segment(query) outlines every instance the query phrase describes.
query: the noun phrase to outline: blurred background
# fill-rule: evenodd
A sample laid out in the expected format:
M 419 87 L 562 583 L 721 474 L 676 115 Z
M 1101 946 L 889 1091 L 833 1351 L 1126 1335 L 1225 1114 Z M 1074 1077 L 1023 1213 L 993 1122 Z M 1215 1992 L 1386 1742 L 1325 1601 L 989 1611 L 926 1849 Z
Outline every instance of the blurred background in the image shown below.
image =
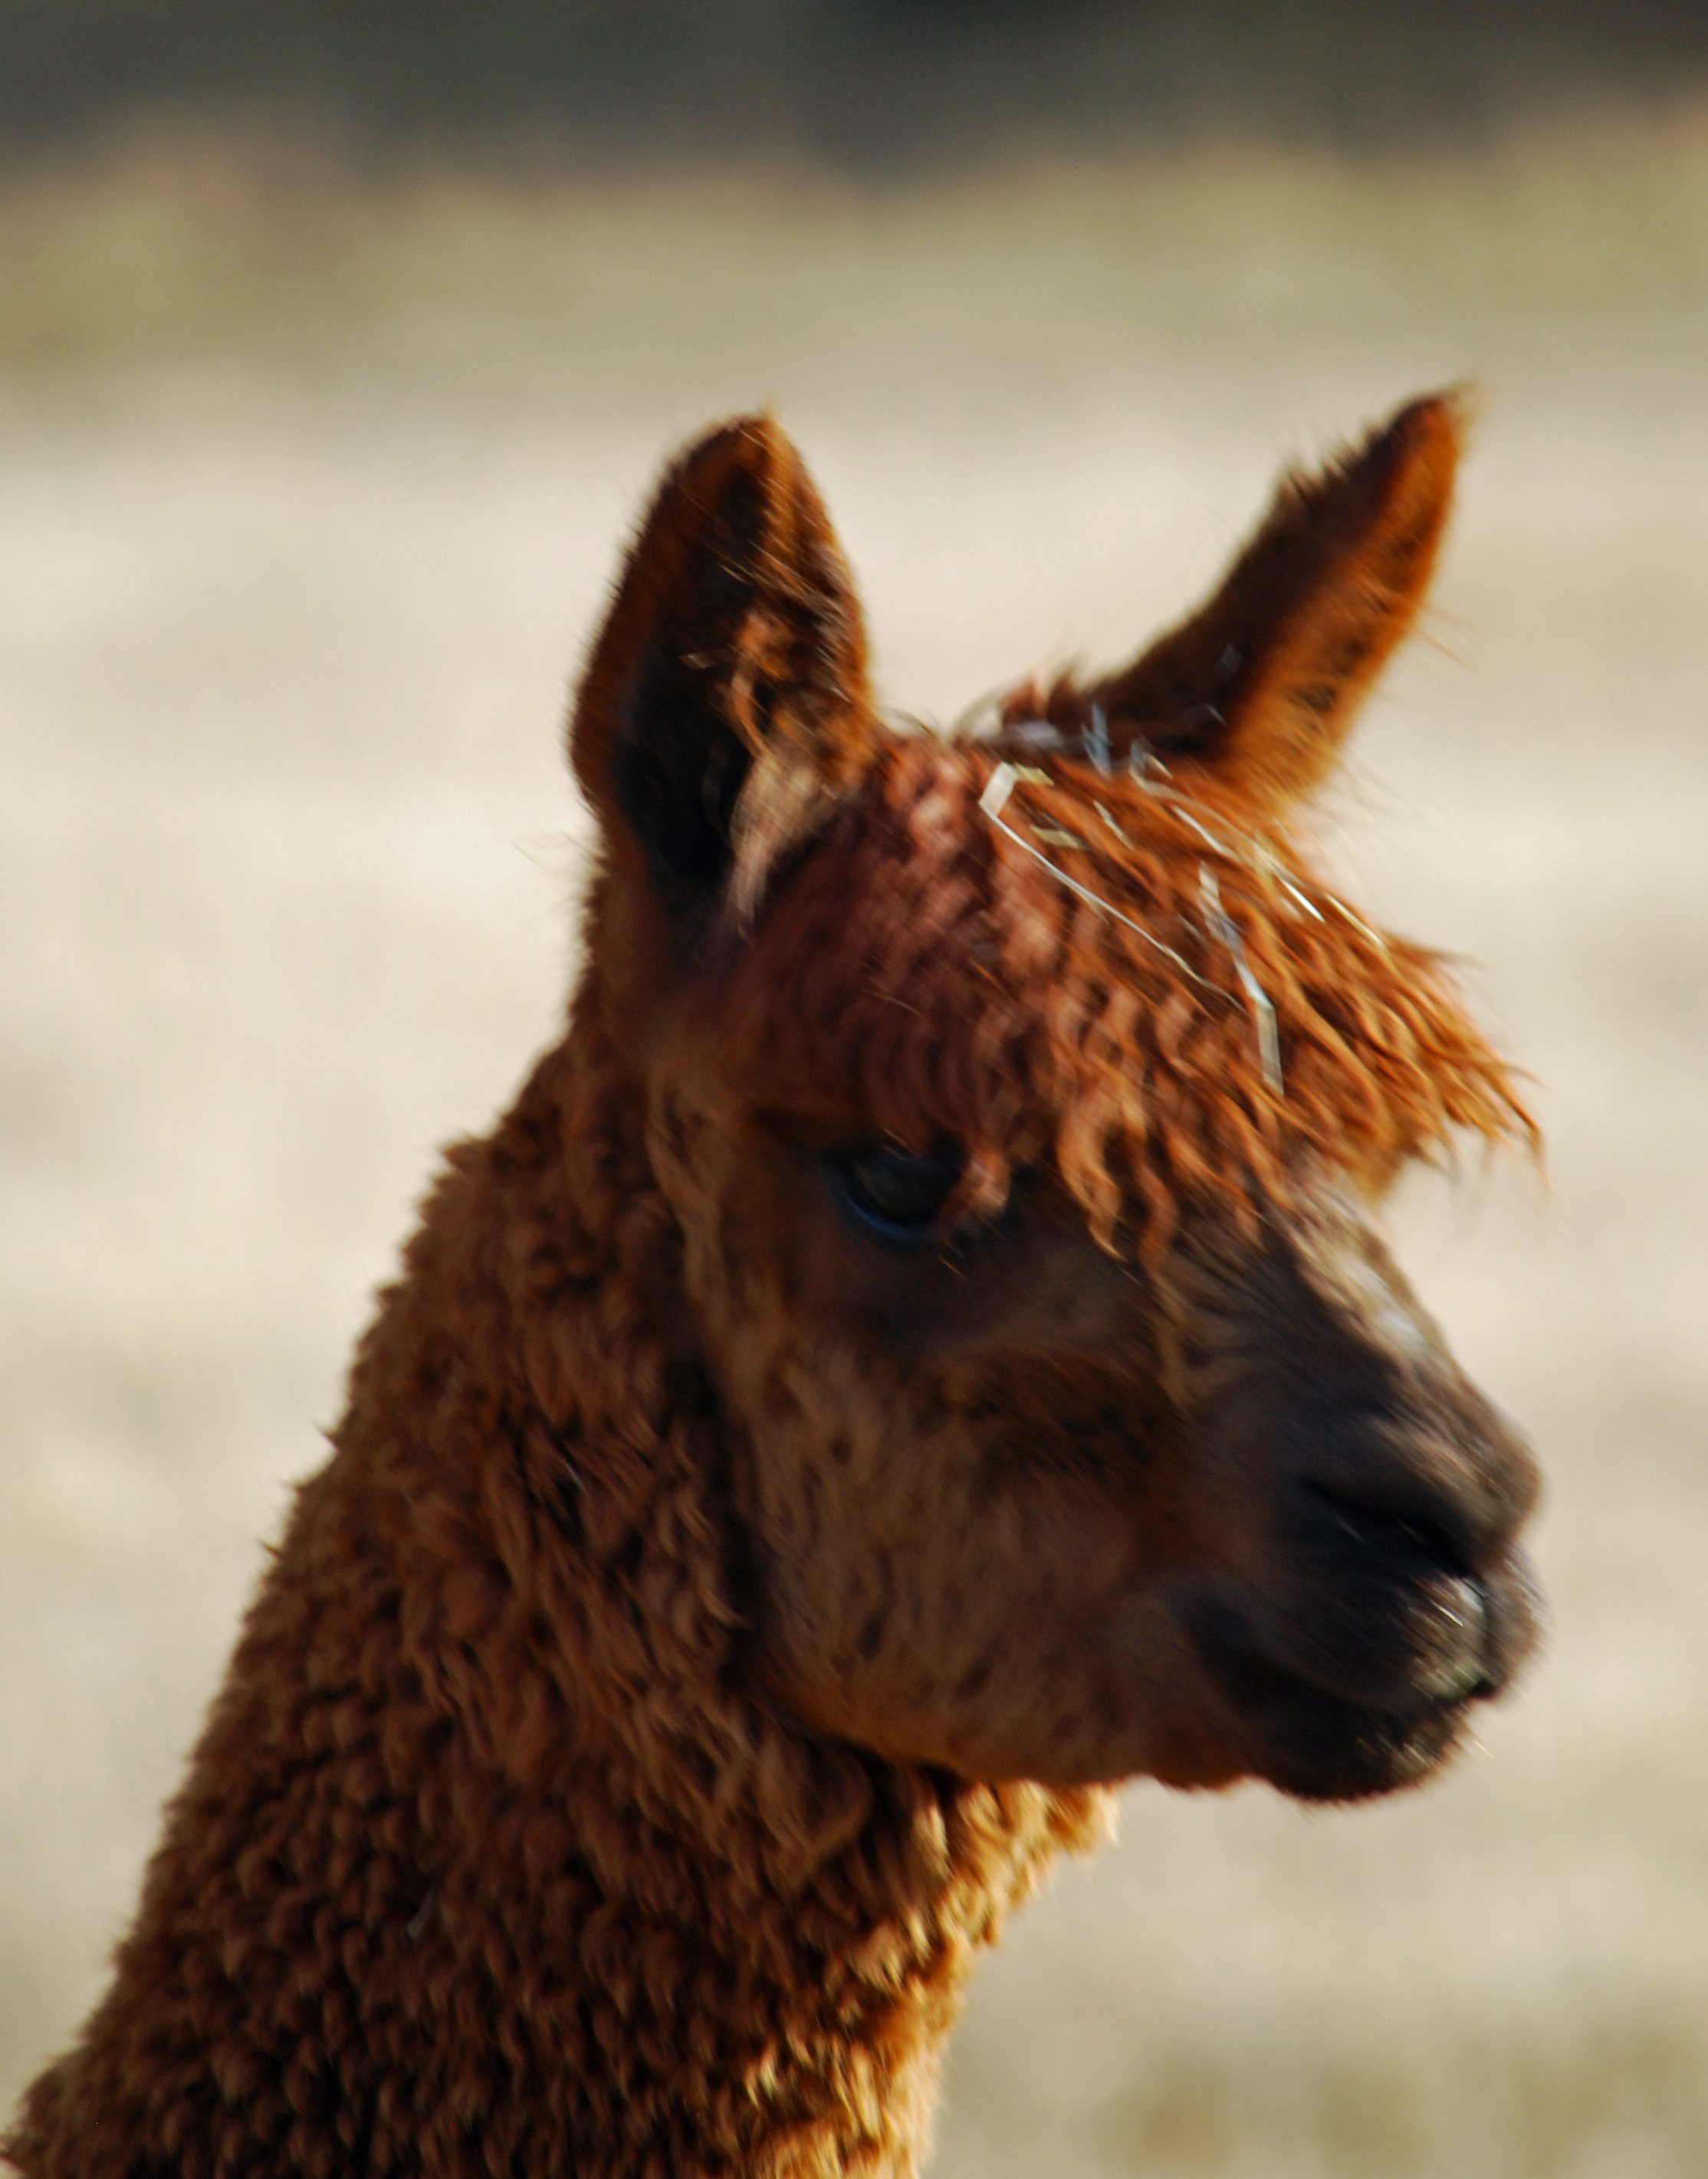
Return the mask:
M 1443 0 L 1431 8 L 1283 0 L 0 0 L 0 2109 L 86 2010 L 291 1482 L 317 1463 L 348 1353 L 444 1139 L 486 1124 L 561 1013 L 586 834 L 561 766 L 562 709 L 623 537 L 665 453 L 715 416 L 771 402 L 819 475 L 869 601 L 885 694 L 936 719 L 1040 665 L 1118 657 L 1196 598 L 1256 514 L 1282 459 L 1317 457 L 1419 387 L 1474 377 L 1486 401 L 1431 619 L 1370 707 L 1351 778 L 1325 813 L 1331 864 L 1367 909 L 1456 953 L 1496 1035 L 1535 1075 L 1550 1177 L 1503 1165 L 1410 1187 L 1394 1213 L 1400 1252 L 1475 1375 L 1533 1432 L 1551 1479 L 1537 1546 L 1555 1619 L 1546 1655 L 1463 1762 L 1425 1792 L 1354 1812 L 1304 1812 L 1258 1788 L 1195 1799 L 1131 1789 L 1119 1847 L 1063 1875 L 987 1967 L 950 2062 L 937 2171 L 1235 2179 L 1676 2179 L 1708 2171 L 1708 1165 L 1700 1148 L 1708 1018 L 1708 11 L 1678 0 Z

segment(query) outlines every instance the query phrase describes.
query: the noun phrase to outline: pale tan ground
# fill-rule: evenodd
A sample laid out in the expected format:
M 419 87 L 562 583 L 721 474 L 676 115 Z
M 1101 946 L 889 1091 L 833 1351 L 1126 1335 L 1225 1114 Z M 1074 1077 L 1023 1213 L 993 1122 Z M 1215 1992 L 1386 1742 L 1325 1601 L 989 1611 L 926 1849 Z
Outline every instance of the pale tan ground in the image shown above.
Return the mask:
M 1540 1082 L 1552 1188 L 1512 1170 L 1420 1190 L 1400 1210 L 1403 1253 L 1475 1372 L 1535 1433 L 1552 1480 L 1537 1545 L 1555 1615 L 1547 1656 L 1470 1757 L 1427 1792 L 1357 1812 L 1307 1814 L 1258 1789 L 1201 1801 L 1133 1790 L 1119 1846 L 1022 1918 L 984 1978 L 951 2064 L 941 2172 L 1676 2179 L 1708 2171 L 1708 123 L 1539 145 L 1473 167 L 1342 172 L 1229 157 L 860 203 L 809 183 L 513 193 L 431 179 L 362 199 L 283 161 L 245 170 L 171 146 L 0 202 L 0 2107 L 87 2007 L 261 1552 L 337 1408 L 343 1358 L 443 1138 L 484 1125 L 554 1024 L 570 958 L 581 831 L 558 764 L 563 690 L 651 472 L 674 441 L 730 407 L 773 400 L 819 472 L 870 598 L 887 693 L 936 716 L 1041 661 L 1117 655 L 1194 596 L 1254 513 L 1280 456 L 1315 453 L 1415 387 L 1473 373 L 1491 394 L 1431 623 L 1371 710 L 1337 850 L 1349 886 L 1398 925 L 1472 957 L 1484 1007 Z

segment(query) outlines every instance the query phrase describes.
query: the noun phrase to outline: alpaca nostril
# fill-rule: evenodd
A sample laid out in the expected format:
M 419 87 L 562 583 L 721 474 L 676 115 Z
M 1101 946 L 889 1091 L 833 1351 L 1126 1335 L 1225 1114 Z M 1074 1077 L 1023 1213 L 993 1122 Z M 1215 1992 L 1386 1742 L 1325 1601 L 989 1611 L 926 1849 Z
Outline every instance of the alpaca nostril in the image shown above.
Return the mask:
M 1362 1501 L 1321 1482 L 1302 1478 L 1298 1487 L 1338 1532 L 1403 1572 L 1443 1574 L 1469 1587 L 1471 1566 L 1464 1547 L 1442 1523 L 1421 1512 L 1397 1510 Z
M 1276 1448 L 1296 1514 L 1305 1506 L 1312 1530 L 1358 1540 L 1391 1563 L 1419 1570 L 1431 1567 L 1464 1576 L 1496 1575 L 1508 1560 L 1537 1495 L 1538 1471 L 1522 1442 L 1469 1386 L 1431 1389 L 1390 1386 L 1368 1397 L 1321 1397 L 1300 1405 L 1288 1416 Z

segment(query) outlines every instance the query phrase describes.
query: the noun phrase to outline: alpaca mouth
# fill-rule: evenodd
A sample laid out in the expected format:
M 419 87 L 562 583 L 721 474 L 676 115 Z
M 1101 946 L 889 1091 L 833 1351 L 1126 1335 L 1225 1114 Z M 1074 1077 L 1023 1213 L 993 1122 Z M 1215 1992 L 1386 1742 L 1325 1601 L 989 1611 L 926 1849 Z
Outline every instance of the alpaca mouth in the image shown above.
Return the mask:
M 1224 1598 L 1204 1598 L 1193 1613 L 1191 1630 L 1198 1652 L 1250 1737 L 1245 1768 L 1291 1796 L 1310 1802 L 1365 1798 L 1420 1781 L 1446 1762 L 1461 1742 L 1471 1705 L 1496 1698 L 1508 1683 L 1513 1660 L 1489 1651 L 1445 1674 L 1425 1668 L 1382 1690 L 1354 1693 L 1318 1677 L 1295 1660 L 1281 1659 L 1259 1636 L 1249 1615 Z

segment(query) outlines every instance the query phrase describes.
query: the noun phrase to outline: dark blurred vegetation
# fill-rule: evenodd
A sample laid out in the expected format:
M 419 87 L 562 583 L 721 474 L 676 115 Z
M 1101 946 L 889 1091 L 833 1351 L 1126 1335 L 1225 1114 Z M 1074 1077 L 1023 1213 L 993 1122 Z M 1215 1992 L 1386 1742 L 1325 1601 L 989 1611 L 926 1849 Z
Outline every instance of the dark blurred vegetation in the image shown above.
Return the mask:
M 802 159 L 859 173 L 990 163 L 1020 151 L 1070 156 L 1238 136 L 1365 152 L 1485 144 L 1512 127 L 1612 102 L 1641 107 L 1708 85 L 1708 8 L 1702 0 L 0 0 L 0 143 L 14 161 L 136 127 L 195 119 L 308 133 L 340 156 L 379 163 L 444 152 L 578 169 L 664 167 L 733 158 Z

